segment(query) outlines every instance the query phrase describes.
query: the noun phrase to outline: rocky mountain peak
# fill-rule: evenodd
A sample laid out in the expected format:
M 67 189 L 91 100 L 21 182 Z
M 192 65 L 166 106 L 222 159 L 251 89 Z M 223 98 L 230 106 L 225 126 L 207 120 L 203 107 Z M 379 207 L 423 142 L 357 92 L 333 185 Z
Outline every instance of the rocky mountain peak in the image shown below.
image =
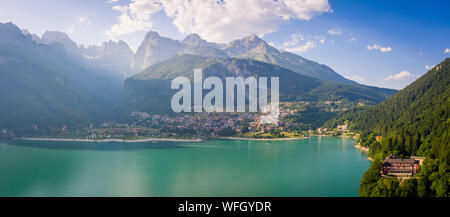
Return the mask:
M 46 31 L 41 37 L 40 43 L 47 44 L 59 43 L 63 45 L 67 50 L 69 52 L 76 53 L 80 52 L 78 50 L 78 45 L 65 33 L 57 31 Z
M 225 50 L 230 56 L 237 56 L 244 53 L 248 52 L 253 49 L 260 46 L 268 44 L 265 41 L 254 34 L 253 34 L 240 39 L 234 40 L 228 44 Z
M 160 34 L 154 31 L 149 31 L 146 35 L 144 40 L 157 39 L 161 37 L 162 36 L 158 35 Z
M 15 42 L 23 42 L 27 40 L 27 37 L 19 27 L 14 24 L 10 22 L 6 23 L 0 23 L 0 43 L 5 43 L 17 41 Z
M 192 43 L 197 43 L 201 41 L 204 41 L 198 34 L 194 33 L 192 34 L 191 34 L 185 37 L 186 38 L 182 40 L 183 43 L 194 44 Z

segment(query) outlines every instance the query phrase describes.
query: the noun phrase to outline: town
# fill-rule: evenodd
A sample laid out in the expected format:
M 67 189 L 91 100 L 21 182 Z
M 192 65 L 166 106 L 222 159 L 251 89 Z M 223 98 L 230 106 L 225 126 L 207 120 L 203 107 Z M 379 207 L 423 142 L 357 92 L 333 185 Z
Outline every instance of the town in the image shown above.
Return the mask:
M 263 113 L 252 112 L 240 113 L 236 112 L 232 113 L 210 113 L 206 112 L 184 113 L 160 114 L 151 114 L 139 111 L 133 111 L 125 118 L 120 121 L 111 121 L 99 123 L 92 123 L 84 127 L 73 128 L 69 126 L 65 126 L 56 129 L 42 128 L 44 126 L 32 125 L 26 134 L 16 135 L 14 130 L 4 129 L 0 129 L 0 136 L 5 137 L 15 137 L 19 136 L 68 138 L 87 139 L 120 139 L 163 138 L 173 138 L 192 139 L 210 137 L 234 137 L 270 139 L 285 138 L 297 138 L 312 135 L 328 135 L 337 136 L 350 134 L 347 123 L 339 125 L 335 129 L 331 129 L 322 127 L 323 123 L 320 118 L 326 119 L 341 111 L 345 111 L 350 106 L 341 101 L 327 101 L 320 104 L 309 102 L 284 102 L 280 103 L 279 121 L 272 123 L 267 123 L 262 120 Z

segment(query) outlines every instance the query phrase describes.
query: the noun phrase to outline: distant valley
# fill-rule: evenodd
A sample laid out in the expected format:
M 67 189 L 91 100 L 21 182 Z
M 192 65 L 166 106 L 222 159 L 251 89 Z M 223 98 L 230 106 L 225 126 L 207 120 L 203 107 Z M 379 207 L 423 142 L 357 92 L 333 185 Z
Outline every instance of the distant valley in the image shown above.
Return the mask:
M 346 109 L 360 105 L 368 105 L 380 103 L 396 92 L 395 90 L 365 86 L 344 78 L 327 66 L 311 61 L 292 53 L 280 51 L 254 35 L 222 44 L 207 42 L 195 34 L 189 35 L 181 41 L 160 36 L 157 32 L 148 32 L 135 54 L 124 41 L 108 41 L 99 46 L 93 45 L 86 47 L 75 43 L 65 33 L 54 31 L 47 31 L 40 37 L 35 34 L 31 34 L 11 23 L 0 24 L 0 103 L 0 128 L 13 135 L 40 134 L 44 135 L 67 129 L 75 130 L 80 127 L 111 121 L 122 122 L 133 112 L 145 112 L 151 114 L 171 114 L 168 98 L 174 92 L 169 88 L 170 80 L 179 75 L 190 76 L 194 68 L 202 67 L 207 75 L 223 77 L 227 75 L 240 76 L 279 76 L 281 84 L 281 100 L 285 102 L 310 102 L 314 104 L 328 102 L 340 102 L 339 107 L 329 111 L 335 116 L 340 109 Z M 315 108 L 319 111 L 325 111 L 324 108 Z

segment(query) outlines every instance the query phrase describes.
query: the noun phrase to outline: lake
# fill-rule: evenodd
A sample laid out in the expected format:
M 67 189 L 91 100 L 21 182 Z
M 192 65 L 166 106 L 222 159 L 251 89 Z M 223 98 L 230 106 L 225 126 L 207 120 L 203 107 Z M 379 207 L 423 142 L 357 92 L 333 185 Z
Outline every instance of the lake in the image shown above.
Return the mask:
M 355 141 L 349 138 L 333 137 L 311 137 L 306 139 L 279 141 L 208 140 L 203 142 L 187 143 L 177 142 L 123 143 L 92 143 L 4 140 L 0 140 L 0 196 L 321 196 L 357 196 L 361 177 L 370 165 L 366 154 L 360 152 L 354 147 Z

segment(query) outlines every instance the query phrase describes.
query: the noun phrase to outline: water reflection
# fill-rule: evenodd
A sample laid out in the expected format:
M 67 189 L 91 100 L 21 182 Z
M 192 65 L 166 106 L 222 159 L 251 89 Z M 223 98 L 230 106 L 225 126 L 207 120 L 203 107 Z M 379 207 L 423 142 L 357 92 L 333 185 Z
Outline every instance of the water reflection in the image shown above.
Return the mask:
M 11 141 L 1 144 L 0 153 L 0 196 L 356 196 L 360 178 L 370 164 L 360 152 L 353 148 L 353 141 L 339 138 L 327 137 L 312 137 L 308 139 L 283 141 L 258 141 L 212 140 L 199 143 L 184 143 L 166 142 L 135 144 L 125 143 L 90 143 Z
M 0 142 L 5 144 L 19 146 L 38 148 L 57 149 L 80 150 L 90 150 L 113 151 L 118 151 L 138 149 L 163 149 L 186 148 L 201 147 L 198 142 L 193 143 L 185 142 L 175 142 L 163 141 L 153 142 L 131 143 L 109 142 L 79 142 L 45 141 L 38 141 L 16 140 L 5 140 Z

